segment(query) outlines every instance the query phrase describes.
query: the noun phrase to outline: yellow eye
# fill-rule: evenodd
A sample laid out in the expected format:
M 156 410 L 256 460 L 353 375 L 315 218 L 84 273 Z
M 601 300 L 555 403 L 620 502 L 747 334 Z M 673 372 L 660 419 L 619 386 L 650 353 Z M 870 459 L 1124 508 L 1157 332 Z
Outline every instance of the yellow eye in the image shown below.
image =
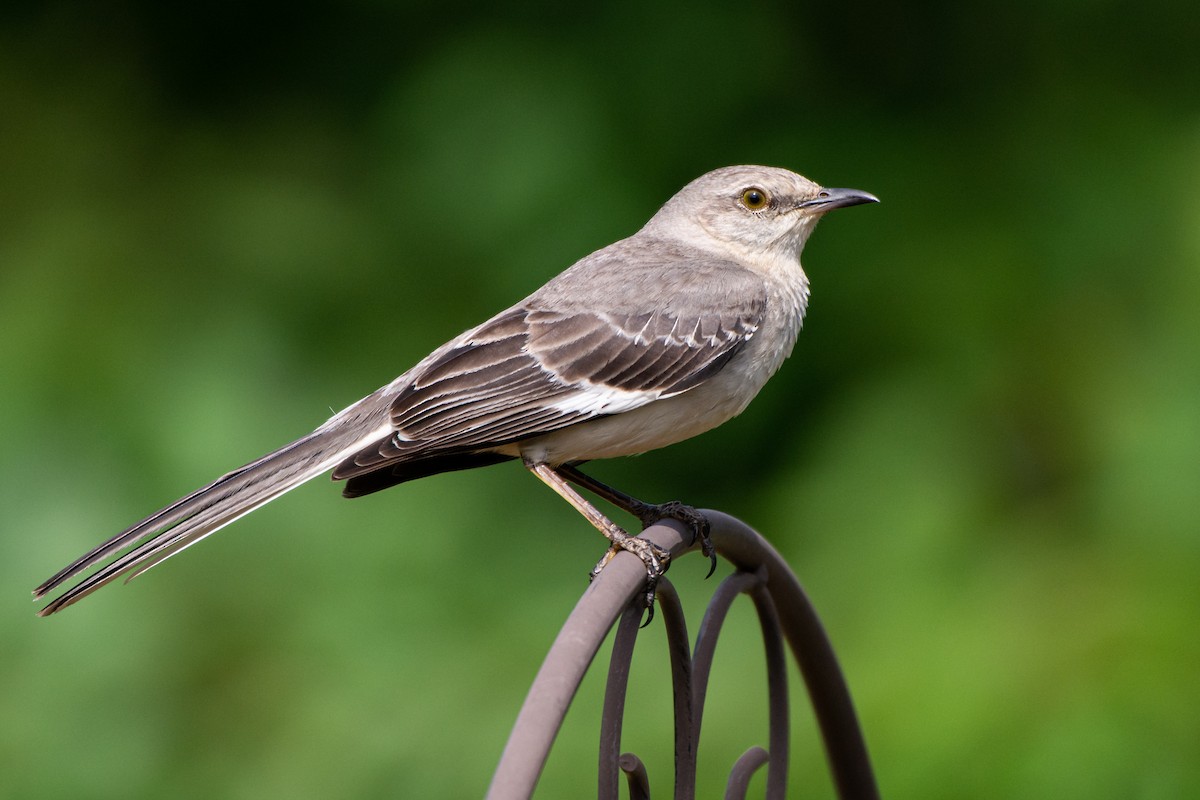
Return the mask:
M 764 209 L 769 205 L 770 199 L 766 191 L 756 187 L 752 187 L 744 190 L 741 196 L 741 203 L 748 209 L 752 211 L 758 211 Z

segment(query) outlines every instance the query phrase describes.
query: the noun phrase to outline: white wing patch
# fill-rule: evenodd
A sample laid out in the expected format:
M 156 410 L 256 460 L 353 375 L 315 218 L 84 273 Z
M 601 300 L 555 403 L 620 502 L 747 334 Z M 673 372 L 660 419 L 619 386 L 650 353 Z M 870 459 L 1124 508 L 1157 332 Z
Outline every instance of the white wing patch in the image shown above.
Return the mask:
M 655 391 L 629 391 L 617 388 L 586 384 L 578 391 L 570 394 L 550 404 L 549 407 L 564 414 L 581 414 L 589 416 L 612 415 L 632 410 L 659 399 L 661 392 Z

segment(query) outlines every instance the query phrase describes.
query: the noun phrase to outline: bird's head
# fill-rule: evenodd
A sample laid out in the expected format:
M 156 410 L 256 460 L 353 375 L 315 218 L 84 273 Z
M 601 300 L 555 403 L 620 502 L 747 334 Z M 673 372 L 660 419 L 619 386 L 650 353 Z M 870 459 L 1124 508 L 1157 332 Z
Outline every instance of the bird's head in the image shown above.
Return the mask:
M 879 201 L 874 195 L 860 190 L 840 188 L 824 188 L 802 176 L 784 169 L 759 166 L 732 166 L 712 171 L 689 183 L 664 205 L 647 226 L 659 235 L 674 236 L 692 244 L 707 240 L 720 249 L 731 250 L 742 257 L 760 255 L 796 258 L 820 216 L 832 209 Z

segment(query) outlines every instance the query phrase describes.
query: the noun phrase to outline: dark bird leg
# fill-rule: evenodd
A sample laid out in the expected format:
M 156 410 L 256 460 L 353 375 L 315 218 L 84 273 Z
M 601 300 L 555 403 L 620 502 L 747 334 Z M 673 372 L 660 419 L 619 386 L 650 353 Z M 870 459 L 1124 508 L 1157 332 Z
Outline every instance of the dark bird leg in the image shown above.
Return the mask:
M 651 504 L 640 500 L 584 474 L 576 466 L 564 465 L 556 470 L 565 479 L 593 493 L 636 517 L 643 524 L 643 529 L 663 519 L 675 519 L 689 527 L 693 533 L 693 543 L 699 537 L 702 553 L 710 559 L 709 577 L 715 570 L 717 562 L 714 548 L 710 536 L 710 524 L 706 517 L 694 508 L 679 501 L 671 501 L 660 504 Z
M 551 468 L 548 464 L 526 462 L 526 467 L 567 501 L 578 511 L 611 542 L 611 546 L 599 563 L 592 570 L 588 579 L 594 579 L 618 552 L 625 550 L 638 556 L 644 563 L 647 573 L 647 582 L 644 598 L 648 612 L 647 625 L 653 616 L 653 604 L 658 581 L 669 567 L 670 553 L 641 537 L 631 536 L 604 515 L 570 486 L 566 477 L 559 473 L 566 468 Z

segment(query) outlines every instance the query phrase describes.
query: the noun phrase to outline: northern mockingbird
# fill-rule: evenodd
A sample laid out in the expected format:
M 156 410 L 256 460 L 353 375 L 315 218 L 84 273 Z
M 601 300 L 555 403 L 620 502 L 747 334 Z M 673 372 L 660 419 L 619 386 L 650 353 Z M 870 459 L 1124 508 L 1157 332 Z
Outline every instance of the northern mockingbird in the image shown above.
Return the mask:
M 713 558 L 704 517 L 682 503 L 646 504 L 584 476 L 576 467 L 586 461 L 640 453 L 672 444 L 716 427 L 741 412 L 791 352 L 806 310 L 810 287 L 798 257 L 821 215 L 836 208 L 878 201 L 873 195 L 857 190 L 824 188 L 786 169 L 736 165 L 705 174 L 678 191 L 637 233 L 583 258 L 522 301 L 446 343 L 395 380 L 330 418 L 313 432 L 230 473 L 163 508 L 76 560 L 33 591 L 36 600 L 107 560 L 112 560 L 46 605 L 38 614 L 51 615 L 122 575 L 138 575 L 302 483 L 332 469 L 334 480 L 345 480 L 344 496 L 355 497 L 428 475 L 517 459 L 582 513 L 612 543 L 593 576 L 621 549 L 636 553 L 646 565 L 648 605 L 669 554 L 616 526 L 572 487 L 578 485 L 633 513 L 644 525 L 668 516 L 684 520 L 700 535 L 706 554 Z

